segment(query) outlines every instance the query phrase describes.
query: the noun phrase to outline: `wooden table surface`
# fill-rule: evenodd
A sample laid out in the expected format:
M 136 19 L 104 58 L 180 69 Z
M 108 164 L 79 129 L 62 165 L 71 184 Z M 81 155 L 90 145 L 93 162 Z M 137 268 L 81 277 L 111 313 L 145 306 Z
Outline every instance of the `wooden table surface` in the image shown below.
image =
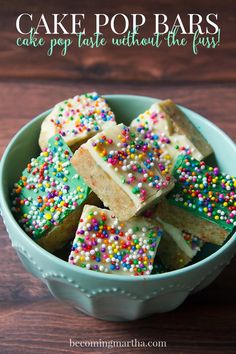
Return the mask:
M 173 14 L 179 12 L 184 13 L 197 11 L 201 13 L 219 12 L 223 37 L 221 46 L 215 51 L 202 50 L 201 55 L 193 56 L 188 48 L 175 49 L 167 52 L 142 48 L 139 52 L 136 48 L 115 50 L 109 48 L 90 50 L 73 51 L 64 59 L 57 54 L 52 58 L 47 57 L 41 50 L 29 48 L 17 48 L 15 44 L 16 34 L 14 21 L 19 13 L 24 12 L 44 13 L 63 12 L 65 2 L 49 0 L 38 4 L 24 0 L 20 2 L 2 1 L 0 17 L 0 36 L 1 44 L 4 49 L 0 54 L 0 156 L 15 133 L 27 122 L 39 113 L 46 110 L 59 101 L 82 92 L 95 90 L 102 94 L 122 93 L 144 95 L 160 98 L 169 98 L 198 112 L 222 128 L 232 139 L 236 140 L 235 108 L 236 88 L 236 44 L 233 37 L 235 22 L 235 1 L 214 1 L 214 10 L 211 1 L 191 1 L 192 7 L 187 9 L 186 2 L 182 0 L 157 2 L 145 0 L 136 1 L 135 11 L 131 2 L 124 1 L 114 2 L 114 8 L 110 9 L 110 1 L 79 1 L 71 1 L 67 12 L 104 12 L 108 13 L 125 12 L 141 12 L 147 15 L 156 12 Z M 213 284 L 203 291 L 188 298 L 182 306 L 170 313 L 160 314 L 139 321 L 118 323 L 101 321 L 90 317 L 56 301 L 42 283 L 25 271 L 12 248 L 2 221 L 0 221 L 0 353 L 33 353 L 37 354 L 66 353 L 76 353 L 83 352 L 78 348 L 73 349 L 69 347 L 69 339 L 86 340 L 162 340 L 167 342 L 167 347 L 155 352 L 184 354 L 199 353 L 235 353 L 236 343 L 236 289 L 235 284 L 236 258 L 223 272 Z M 87 348 L 84 352 L 105 353 L 119 353 L 120 349 Z M 143 353 L 143 348 L 121 349 L 126 353 Z

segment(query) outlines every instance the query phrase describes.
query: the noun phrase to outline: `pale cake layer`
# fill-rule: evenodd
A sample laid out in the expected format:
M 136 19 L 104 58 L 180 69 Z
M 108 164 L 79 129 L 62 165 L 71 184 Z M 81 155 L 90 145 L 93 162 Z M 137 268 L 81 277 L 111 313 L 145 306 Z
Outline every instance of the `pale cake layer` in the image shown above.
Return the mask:
M 73 158 L 72 157 L 72 162 L 77 171 L 81 171 L 81 174 L 86 182 L 94 192 L 103 202 L 105 206 L 109 206 L 111 209 L 116 211 L 116 216 L 118 210 L 119 220 L 127 220 L 131 218 L 136 212 L 136 206 L 134 202 L 112 179 L 99 165 L 95 163 L 93 158 L 90 153 L 86 148 L 82 146 L 75 154 Z

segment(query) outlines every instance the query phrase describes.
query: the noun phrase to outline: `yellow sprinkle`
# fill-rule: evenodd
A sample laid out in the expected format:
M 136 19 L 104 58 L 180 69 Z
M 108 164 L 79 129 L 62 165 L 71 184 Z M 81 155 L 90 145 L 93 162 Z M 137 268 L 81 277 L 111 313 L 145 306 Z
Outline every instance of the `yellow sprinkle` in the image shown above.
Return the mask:
M 84 197 L 83 194 L 80 194 L 79 197 L 81 199 Z
M 219 220 L 219 216 L 217 214 L 214 218 L 215 220 Z
M 209 210 L 205 207 L 204 209 L 203 207 L 203 211 L 206 212 Z
M 225 206 L 228 206 L 228 203 L 226 202 L 224 202 L 223 205 L 223 206 L 227 207 Z
M 78 191 L 82 190 L 81 189 L 78 185 L 77 190 Z
M 186 202 L 184 202 L 184 206 L 188 206 L 188 203 Z
M 65 182 L 68 180 L 65 176 L 63 179 L 64 183 Z
M 46 183 L 46 187 L 49 188 L 50 186 L 50 184 L 48 183 Z
M 52 215 L 50 213 L 46 213 L 48 214 L 44 214 L 46 215 L 44 216 L 46 220 L 51 220 L 52 219 Z
M 202 184 L 201 184 L 198 186 L 202 189 L 204 189 L 204 185 Z
M 43 151 L 43 156 L 46 157 L 50 154 L 46 151 L 44 153 Z

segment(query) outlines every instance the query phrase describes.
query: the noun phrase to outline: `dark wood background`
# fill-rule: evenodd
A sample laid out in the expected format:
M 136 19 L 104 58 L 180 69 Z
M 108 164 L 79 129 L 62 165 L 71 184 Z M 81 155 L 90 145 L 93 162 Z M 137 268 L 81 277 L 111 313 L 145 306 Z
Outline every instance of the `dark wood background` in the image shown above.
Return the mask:
M 161 98 L 170 97 L 178 103 L 197 111 L 215 123 L 236 140 L 235 108 L 236 94 L 236 44 L 235 40 L 236 6 L 235 1 L 193 1 L 189 2 L 182 0 L 170 1 L 99 1 L 55 1 L 49 0 L 45 2 L 25 1 L 0 1 L 0 41 L 1 45 L 0 60 L 0 157 L 8 143 L 20 127 L 39 113 L 49 108 L 62 99 L 87 91 L 96 90 L 101 94 L 124 93 L 145 95 Z M 72 350 L 69 346 L 69 339 L 86 340 L 128 340 L 136 338 L 140 340 L 167 340 L 167 348 L 159 349 L 159 353 L 235 353 L 236 345 L 235 336 L 236 330 L 235 301 L 236 295 L 235 282 L 236 260 L 232 262 L 212 285 L 203 291 L 191 297 L 178 309 L 170 313 L 156 315 L 149 318 L 129 323 L 115 323 L 96 320 L 59 303 L 53 299 L 44 285 L 24 270 L 11 246 L 2 222 L 0 222 L 0 267 L 0 353 L 65 353 L 80 352 L 79 348 Z M 29 12 L 36 15 L 68 12 L 88 14 L 89 22 L 92 13 L 144 13 L 147 17 L 154 13 L 165 13 L 172 17 L 178 12 L 182 15 L 193 12 L 204 14 L 211 12 L 218 12 L 222 31 L 222 44 L 215 50 L 202 49 L 198 56 L 192 56 L 190 48 L 173 48 L 166 50 L 150 48 L 109 48 L 71 50 L 65 58 L 56 53 L 52 58 L 47 57 L 43 49 L 17 48 L 15 42 L 17 35 L 15 28 L 16 16 L 23 12 Z M 88 353 L 92 352 L 101 353 L 107 349 L 84 349 Z M 122 351 L 142 353 L 142 349 L 135 348 Z M 109 349 L 110 353 L 120 352 L 116 349 Z

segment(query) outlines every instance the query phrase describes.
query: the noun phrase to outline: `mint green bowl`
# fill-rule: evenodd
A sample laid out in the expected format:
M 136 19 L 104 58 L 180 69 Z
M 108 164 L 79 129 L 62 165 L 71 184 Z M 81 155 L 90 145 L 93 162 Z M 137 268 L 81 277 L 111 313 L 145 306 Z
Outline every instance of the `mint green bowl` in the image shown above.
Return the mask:
M 8 146 L 1 161 L 0 180 L 0 203 L 4 222 L 13 246 L 26 269 L 44 282 L 55 297 L 90 315 L 101 319 L 118 321 L 123 320 L 132 320 L 148 316 L 152 314 L 169 311 L 178 307 L 191 293 L 201 290 L 210 284 L 230 261 L 236 252 L 236 238 L 234 234 L 226 244 L 219 248 L 208 245 L 200 252 L 197 262 L 182 269 L 162 274 L 148 276 L 132 277 L 98 273 L 71 265 L 46 251 L 29 238 L 16 222 L 10 209 L 9 193 L 13 185 L 30 159 L 38 155 L 39 151 L 37 142 L 41 123 L 48 111 L 40 115 L 27 124 L 17 133 Z M 236 146 L 228 136 L 213 124 L 196 113 L 185 108 L 181 107 L 191 120 L 213 147 L 217 158 L 217 162 L 222 169 L 229 174 L 236 175 Z M 129 124 L 131 120 L 154 103 L 157 99 L 139 96 L 119 95 L 105 96 L 116 115 L 118 121 Z

